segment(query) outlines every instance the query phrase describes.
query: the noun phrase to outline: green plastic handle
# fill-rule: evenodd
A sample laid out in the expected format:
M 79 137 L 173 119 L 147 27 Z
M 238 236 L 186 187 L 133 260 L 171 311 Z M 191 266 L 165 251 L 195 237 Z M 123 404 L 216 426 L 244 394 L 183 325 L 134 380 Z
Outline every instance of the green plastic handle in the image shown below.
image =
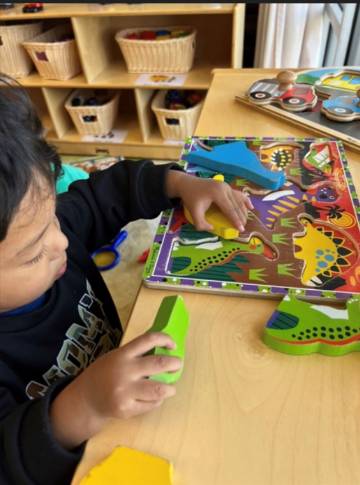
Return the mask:
M 160 306 L 152 326 L 147 332 L 162 332 L 168 334 L 176 344 L 176 349 L 169 349 L 161 347 L 156 347 L 148 354 L 159 355 L 175 356 L 184 361 L 185 351 L 185 343 L 189 322 L 189 315 L 182 296 L 178 295 L 164 297 Z M 165 372 L 151 376 L 150 378 L 164 383 L 171 384 L 177 381 L 182 373 L 183 365 L 180 370 L 176 372 Z

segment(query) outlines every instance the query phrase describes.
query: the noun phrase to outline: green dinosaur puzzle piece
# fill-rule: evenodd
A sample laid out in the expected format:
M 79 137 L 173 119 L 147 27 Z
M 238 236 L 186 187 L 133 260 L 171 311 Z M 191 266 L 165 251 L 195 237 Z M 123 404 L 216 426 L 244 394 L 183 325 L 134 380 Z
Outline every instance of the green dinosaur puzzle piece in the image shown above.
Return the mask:
M 162 355 L 175 356 L 184 361 L 185 347 L 185 341 L 189 323 L 189 315 L 182 296 L 178 295 L 164 297 L 162 301 L 152 326 L 148 332 L 162 332 L 167 334 L 173 339 L 176 344 L 176 349 L 169 349 L 161 347 L 155 347 L 150 353 L 153 355 Z M 151 379 L 170 384 L 175 382 L 181 377 L 183 366 L 178 372 L 165 372 L 151 376 Z
M 301 355 L 313 353 L 318 353 L 330 356 L 337 356 L 360 350 L 360 295 L 353 295 L 346 303 L 346 309 L 341 309 L 325 305 L 312 303 L 297 299 L 294 295 L 286 295 L 272 315 L 265 328 L 263 338 L 264 343 L 275 350 L 294 355 Z

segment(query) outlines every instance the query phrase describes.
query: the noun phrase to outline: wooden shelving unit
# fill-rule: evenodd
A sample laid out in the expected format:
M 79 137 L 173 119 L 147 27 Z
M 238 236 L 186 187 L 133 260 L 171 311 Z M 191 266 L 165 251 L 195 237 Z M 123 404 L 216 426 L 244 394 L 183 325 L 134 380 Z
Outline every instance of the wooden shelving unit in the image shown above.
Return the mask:
M 152 86 L 137 84 L 138 74 L 128 73 L 122 55 L 114 37 L 117 31 L 125 28 L 138 27 L 158 27 L 184 25 L 194 26 L 197 30 L 197 39 L 195 59 L 193 68 L 187 75 L 181 89 L 196 89 L 206 91 L 209 87 L 213 69 L 221 67 L 241 67 L 243 41 L 245 4 L 117 4 L 61 4 L 44 4 L 44 11 L 33 14 L 23 14 L 21 3 L 13 9 L 0 12 L 0 21 L 42 19 L 46 27 L 66 21 L 71 23 L 77 43 L 83 69 L 82 73 L 66 81 L 55 81 L 45 80 L 34 71 L 29 76 L 18 80 L 27 88 L 34 99 L 47 130 L 47 137 L 58 149 L 62 153 L 74 153 L 95 154 L 100 152 L 131 157 L 146 157 L 164 159 L 177 159 L 180 153 L 181 145 L 162 140 L 154 115 L 150 108 L 152 97 L 157 89 L 170 89 L 167 85 Z M 127 131 L 127 137 L 120 143 L 86 142 L 76 131 L 74 126 L 64 107 L 64 101 L 72 90 L 78 88 L 115 89 L 120 91 L 119 113 L 115 128 Z

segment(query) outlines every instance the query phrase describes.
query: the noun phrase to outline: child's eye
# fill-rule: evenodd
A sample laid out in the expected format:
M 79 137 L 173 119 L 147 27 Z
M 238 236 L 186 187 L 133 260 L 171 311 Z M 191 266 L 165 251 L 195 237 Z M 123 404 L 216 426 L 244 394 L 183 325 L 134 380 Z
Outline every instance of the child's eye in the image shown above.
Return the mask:
M 42 249 L 42 250 L 37 256 L 32 259 L 28 261 L 27 262 L 26 264 L 30 265 L 38 263 L 44 255 L 45 253 L 45 249 Z

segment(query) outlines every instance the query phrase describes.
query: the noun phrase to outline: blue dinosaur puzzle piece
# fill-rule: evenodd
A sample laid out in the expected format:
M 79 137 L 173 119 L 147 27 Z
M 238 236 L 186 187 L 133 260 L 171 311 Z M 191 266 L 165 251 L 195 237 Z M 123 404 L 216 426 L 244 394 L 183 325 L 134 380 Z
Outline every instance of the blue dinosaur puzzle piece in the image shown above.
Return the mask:
M 274 172 L 269 170 L 264 167 L 254 152 L 249 149 L 244 141 L 238 141 L 236 142 L 228 143 L 214 147 L 210 152 L 200 147 L 196 146 L 196 150 L 189 152 L 185 157 L 188 162 L 208 169 L 223 173 L 239 176 L 267 189 L 276 190 L 283 186 L 286 180 L 284 171 Z

